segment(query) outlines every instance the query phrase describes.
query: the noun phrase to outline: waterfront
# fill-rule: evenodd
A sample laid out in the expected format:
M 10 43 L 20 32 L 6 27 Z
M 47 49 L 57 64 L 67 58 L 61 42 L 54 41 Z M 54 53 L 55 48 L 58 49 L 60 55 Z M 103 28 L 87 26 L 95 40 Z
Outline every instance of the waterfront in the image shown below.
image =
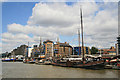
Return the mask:
M 92 70 L 77 68 L 60 67 L 56 66 L 48 65 L 41 65 L 31 64 L 27 64 L 20 62 L 3 62 L 2 65 L 2 70 L 3 72 L 2 77 L 5 78 L 118 78 L 118 74 L 120 71 L 118 73 L 118 70 L 110 70 L 106 69 L 102 70 Z

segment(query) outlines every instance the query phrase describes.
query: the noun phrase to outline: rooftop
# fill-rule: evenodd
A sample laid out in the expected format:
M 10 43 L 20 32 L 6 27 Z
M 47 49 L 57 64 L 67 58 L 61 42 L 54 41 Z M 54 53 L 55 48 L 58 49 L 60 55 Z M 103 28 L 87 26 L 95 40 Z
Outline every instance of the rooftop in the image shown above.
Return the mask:
M 59 42 L 59 46 L 62 47 L 73 47 L 69 45 L 70 44 L 66 42 L 64 43 L 60 43 Z M 58 43 L 56 44 L 54 45 L 57 45 Z
M 42 43 L 47 43 L 48 42 L 53 43 L 53 41 L 49 40 L 47 40 Z

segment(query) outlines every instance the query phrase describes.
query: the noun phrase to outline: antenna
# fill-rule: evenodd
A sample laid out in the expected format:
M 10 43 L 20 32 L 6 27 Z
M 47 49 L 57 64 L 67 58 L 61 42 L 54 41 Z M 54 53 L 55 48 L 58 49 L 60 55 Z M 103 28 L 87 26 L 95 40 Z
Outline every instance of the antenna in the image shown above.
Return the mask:
M 59 42 L 59 36 L 57 39 L 57 42 Z
M 42 44 L 42 40 L 40 36 L 40 43 L 39 48 Z
M 29 41 L 28 43 L 28 49 L 29 47 Z
M 40 55 L 41 57 L 42 49 L 42 38 L 40 36 L 40 44 L 39 45 Z
M 59 54 L 59 37 L 57 38 L 58 50 L 58 56 Z

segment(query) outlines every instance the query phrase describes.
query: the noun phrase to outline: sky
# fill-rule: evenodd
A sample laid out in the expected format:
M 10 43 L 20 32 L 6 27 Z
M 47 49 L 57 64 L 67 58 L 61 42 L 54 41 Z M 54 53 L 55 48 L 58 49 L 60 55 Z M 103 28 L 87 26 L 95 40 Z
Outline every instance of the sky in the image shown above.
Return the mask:
M 118 4 L 118 35 L 120 35 L 120 1 Z
M 8 51 L 9 52 L 13 49 L 23 44 L 27 45 L 28 41 L 32 47 L 33 44 L 39 44 L 39 38 L 41 37 L 43 41 L 48 39 L 53 41 L 56 42 L 58 37 L 61 43 L 62 42 L 69 42 L 70 45 L 74 46 L 78 46 L 78 37 L 77 32 L 79 27 L 81 31 L 80 24 L 80 12 L 79 10 L 81 5 L 83 13 L 83 17 L 84 35 L 84 40 L 85 46 L 90 46 L 88 47 L 94 46 L 98 48 L 110 48 L 110 46 L 114 46 L 117 41 L 116 37 L 118 36 L 118 3 L 116 2 L 96 2 L 92 1 L 94 2 L 4 2 L 2 5 L 2 38 L 0 44 L 2 44 L 2 52 L 4 52 Z

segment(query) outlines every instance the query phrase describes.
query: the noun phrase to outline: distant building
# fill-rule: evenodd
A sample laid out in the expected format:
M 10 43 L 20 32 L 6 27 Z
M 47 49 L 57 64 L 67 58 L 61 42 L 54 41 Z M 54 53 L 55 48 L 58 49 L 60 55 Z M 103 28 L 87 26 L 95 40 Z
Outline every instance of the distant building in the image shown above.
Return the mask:
M 32 49 L 34 48 L 31 47 L 29 47 L 27 48 L 26 57 L 30 57 L 28 58 L 32 57 Z
M 36 46 L 38 45 L 33 45 L 33 48 L 31 53 L 31 57 L 34 58 L 39 56 L 40 52 L 39 47 Z
M 39 46 L 38 48 L 37 45 L 34 45 L 33 50 L 32 48 L 32 53 L 31 57 L 37 58 L 38 57 L 41 55 L 44 55 L 43 50 L 43 46 L 41 47 Z
M 48 58 L 54 56 L 53 47 L 53 41 L 47 40 L 43 42 L 44 48 L 45 57 Z
M 72 46 L 68 45 L 70 44 L 66 42 L 65 43 L 61 43 L 57 42 L 58 43 L 54 44 L 54 55 L 57 56 L 61 55 L 62 56 L 72 55 L 73 51 L 73 50 Z
M 44 55 L 44 51 L 43 53 L 44 50 L 44 46 L 42 45 L 42 41 L 40 37 L 40 42 L 39 46 L 35 45 L 33 45 L 32 53 L 32 57 L 37 58 L 38 58 L 43 55 Z
M 3 58 L 12 56 L 11 55 L 11 53 L 6 52 L 1 54 L 3 55 L 1 57 Z
M 81 55 L 82 53 L 82 47 L 74 47 L 74 55 Z M 88 47 L 84 47 L 84 53 L 87 54 L 91 54 L 90 48 Z M 80 50 L 80 51 L 79 52 L 79 50 Z
M 44 51 L 43 53 L 44 49 L 44 46 L 42 45 L 42 41 L 40 37 L 40 41 L 39 46 L 37 45 L 33 45 L 33 47 L 31 55 L 32 58 L 40 58 L 40 56 L 44 55 Z
M 37 48 L 37 45 L 33 45 L 33 48 Z
M 40 54 L 44 55 L 44 51 L 43 53 L 44 49 L 44 46 L 43 46 L 41 38 L 40 37 L 40 41 L 39 48 Z
M 113 47 L 112 47 L 108 49 L 99 49 L 98 52 L 99 53 L 103 55 L 116 55 L 116 49 Z
M 118 41 L 117 39 L 118 43 L 117 42 L 118 45 L 118 55 L 120 55 L 120 35 L 117 37 Z
M 21 46 L 16 48 L 15 50 L 14 48 L 12 52 L 11 50 L 11 55 L 15 56 L 16 55 L 21 55 L 25 56 L 26 55 L 26 51 L 27 47 L 26 45 L 21 45 Z

